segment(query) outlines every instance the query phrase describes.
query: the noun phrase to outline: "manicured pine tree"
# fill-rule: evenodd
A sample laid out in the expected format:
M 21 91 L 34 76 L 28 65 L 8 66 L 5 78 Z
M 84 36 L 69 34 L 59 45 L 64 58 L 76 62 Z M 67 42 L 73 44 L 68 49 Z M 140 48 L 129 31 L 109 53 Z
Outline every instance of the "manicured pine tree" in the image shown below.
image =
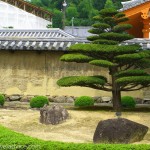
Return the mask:
M 105 9 L 101 10 L 99 16 L 94 17 L 97 22 L 93 24 L 93 28 L 88 31 L 94 35 L 87 38 L 92 42 L 89 44 L 76 44 L 72 46 L 68 49 L 69 54 L 66 54 L 61 57 L 61 61 L 83 63 L 88 63 L 97 66 L 107 68 L 111 77 L 110 81 L 104 76 L 99 75 L 95 76 L 71 76 L 62 78 L 56 82 L 57 84 L 64 87 L 75 86 L 89 87 L 94 89 L 107 91 L 112 92 L 112 97 L 113 107 L 115 111 L 121 111 L 121 91 L 134 91 L 142 89 L 142 88 L 150 86 L 150 75 L 143 69 L 150 68 L 150 51 L 146 50 L 142 50 L 140 46 L 135 44 L 131 45 L 121 45 L 120 43 L 126 40 L 134 38 L 125 31 L 130 29 L 131 25 L 123 23 L 123 22 L 128 21 L 124 14 L 113 9 L 109 9 Z

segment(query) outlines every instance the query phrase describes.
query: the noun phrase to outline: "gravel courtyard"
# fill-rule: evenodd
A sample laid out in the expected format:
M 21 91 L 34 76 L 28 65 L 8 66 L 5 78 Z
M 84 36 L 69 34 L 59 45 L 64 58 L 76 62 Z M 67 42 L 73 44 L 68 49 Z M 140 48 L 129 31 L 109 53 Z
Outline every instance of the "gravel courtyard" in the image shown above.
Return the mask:
M 115 117 L 114 112 L 106 111 L 90 111 L 68 110 L 70 117 L 67 121 L 62 123 L 58 125 L 44 125 L 40 123 L 39 122 L 39 118 L 40 114 L 39 111 L 35 110 L 15 110 L 1 109 L 0 112 L 0 124 L 13 130 L 30 136 L 40 138 L 38 139 L 57 141 L 70 142 L 83 143 L 92 142 L 93 135 L 96 127 L 99 121 Z M 149 127 L 150 128 L 150 112 L 124 112 L 122 117 L 141 123 Z M 137 143 L 142 144 L 146 143 L 150 145 L 150 129 L 149 129 L 148 133 L 145 137 L 143 141 Z

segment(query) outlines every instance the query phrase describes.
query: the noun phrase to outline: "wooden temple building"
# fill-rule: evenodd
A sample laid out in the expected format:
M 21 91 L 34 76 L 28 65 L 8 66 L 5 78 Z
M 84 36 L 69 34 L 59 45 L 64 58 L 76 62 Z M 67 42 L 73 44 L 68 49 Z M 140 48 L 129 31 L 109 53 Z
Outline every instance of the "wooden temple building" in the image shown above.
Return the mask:
M 123 2 L 122 1 L 123 8 L 119 11 L 123 11 L 129 19 L 128 23 L 133 25 L 133 28 L 129 30 L 129 33 L 133 35 L 137 38 L 150 38 L 150 0 L 129 0 L 131 1 Z

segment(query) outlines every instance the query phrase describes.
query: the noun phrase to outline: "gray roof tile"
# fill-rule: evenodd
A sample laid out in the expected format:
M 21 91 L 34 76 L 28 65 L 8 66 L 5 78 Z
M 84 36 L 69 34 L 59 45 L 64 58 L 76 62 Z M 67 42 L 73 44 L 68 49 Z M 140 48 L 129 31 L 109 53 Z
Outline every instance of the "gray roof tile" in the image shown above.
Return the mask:
M 89 42 L 85 39 L 83 38 L 76 38 L 73 36 L 61 30 L 56 28 L 57 29 L 39 30 L 0 30 L 0 50 L 51 50 L 49 51 L 54 50 L 64 51 L 73 44 L 78 43 L 85 43 Z
M 121 2 L 123 6 L 122 10 L 121 8 L 120 11 L 124 11 L 137 6 L 149 1 L 150 1 L 150 0 L 129 0 L 131 1 Z
M 50 29 L 44 30 L 46 29 L 40 30 L 19 30 L 9 29 L 5 30 L 1 29 L 0 32 L 0 38 L 4 37 L 6 38 L 8 37 L 11 38 L 9 37 L 14 38 L 12 37 L 17 38 L 29 38 L 27 37 L 32 38 L 74 38 L 74 36 L 71 36 L 73 35 L 67 33 L 60 29 L 56 28 L 52 28 Z

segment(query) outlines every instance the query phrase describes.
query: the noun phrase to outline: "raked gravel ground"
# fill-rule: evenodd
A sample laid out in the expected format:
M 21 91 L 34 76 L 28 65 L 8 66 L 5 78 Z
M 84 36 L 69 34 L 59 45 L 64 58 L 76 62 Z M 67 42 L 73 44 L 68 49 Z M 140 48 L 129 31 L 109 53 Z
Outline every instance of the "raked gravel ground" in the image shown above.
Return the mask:
M 35 110 L 16 110 L 0 109 L 0 124 L 13 130 L 30 136 L 45 140 L 60 141 L 66 142 L 85 143 L 91 143 L 92 141 L 93 135 L 97 125 L 100 120 L 103 120 L 111 118 L 115 118 L 114 112 L 104 111 L 90 111 L 68 110 L 70 117 L 68 120 L 60 124 L 56 125 L 46 125 L 39 123 L 39 118 L 40 114 L 39 111 Z M 124 112 L 122 117 L 132 120 L 145 125 L 149 127 L 150 128 L 150 112 L 138 112 L 140 113 L 134 112 Z M 150 129 L 149 130 L 143 141 L 136 143 L 139 144 L 150 144 Z

